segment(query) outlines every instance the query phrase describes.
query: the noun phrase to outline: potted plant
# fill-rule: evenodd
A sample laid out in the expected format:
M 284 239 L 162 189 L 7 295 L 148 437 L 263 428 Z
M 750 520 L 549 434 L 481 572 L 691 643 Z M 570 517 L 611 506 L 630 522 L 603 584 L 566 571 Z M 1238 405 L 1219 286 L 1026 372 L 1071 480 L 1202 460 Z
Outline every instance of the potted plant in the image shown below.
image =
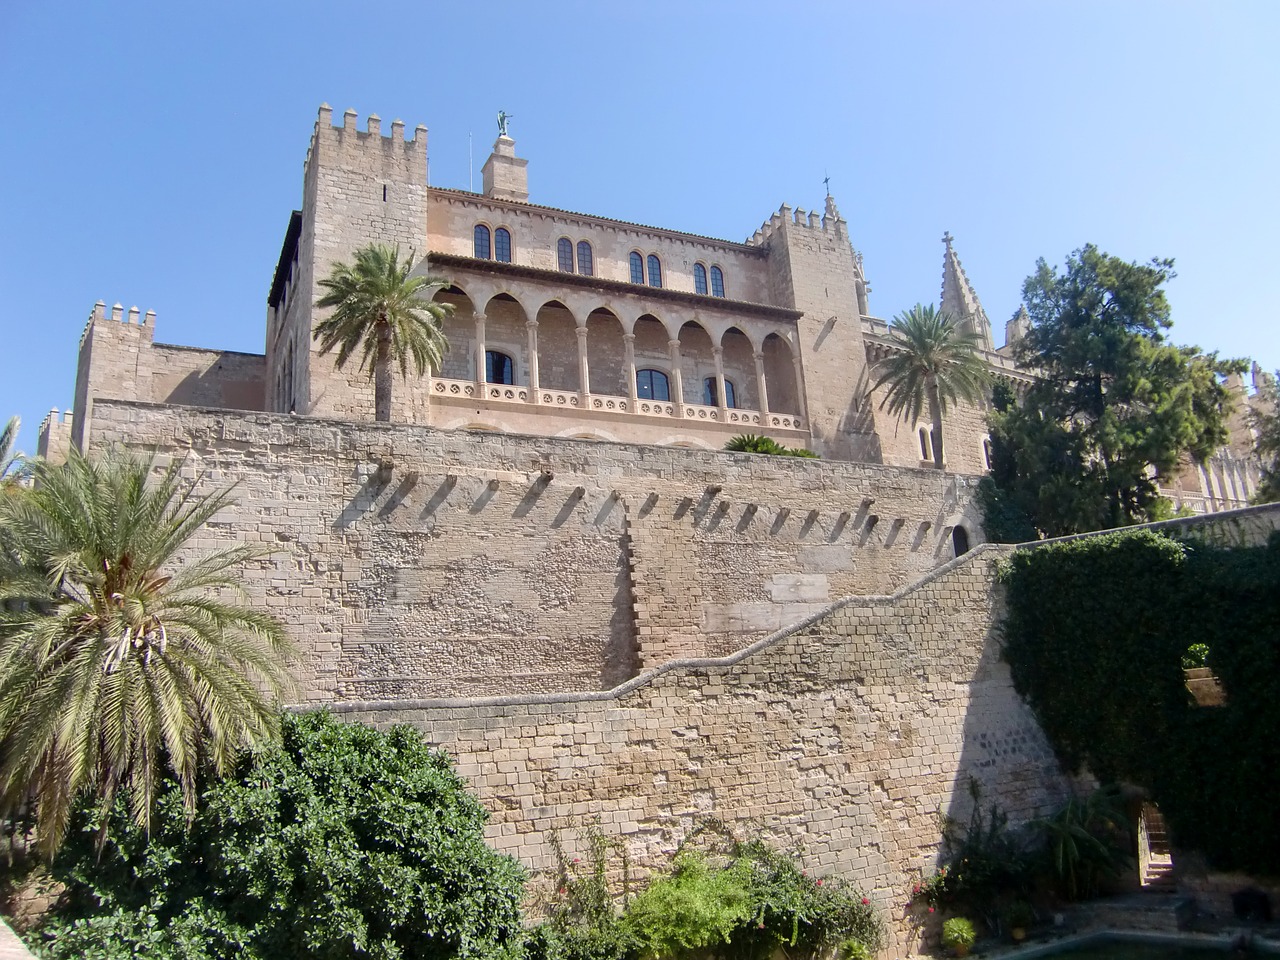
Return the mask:
M 1022 900 L 1015 900 L 1006 908 L 1003 918 L 1011 937 L 1016 943 L 1025 939 L 1027 930 L 1034 920 L 1034 914 L 1030 904 Z
M 976 938 L 975 928 L 969 920 L 963 917 L 953 917 L 944 922 L 942 930 L 942 944 L 952 950 L 956 957 L 966 957 Z

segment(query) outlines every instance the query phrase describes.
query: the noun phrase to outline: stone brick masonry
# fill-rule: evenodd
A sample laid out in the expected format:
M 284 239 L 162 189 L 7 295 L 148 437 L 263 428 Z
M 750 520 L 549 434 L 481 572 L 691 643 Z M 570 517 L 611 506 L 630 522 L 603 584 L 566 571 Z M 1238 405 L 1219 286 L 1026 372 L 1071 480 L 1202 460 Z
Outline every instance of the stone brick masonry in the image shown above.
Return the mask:
M 1063 800 L 1069 787 L 1029 710 L 1015 693 L 992 633 L 995 565 L 1004 549 L 986 545 L 893 595 L 836 601 L 811 618 L 723 659 L 673 661 L 607 693 L 334 706 L 343 716 L 383 726 L 409 721 L 453 755 L 492 813 L 489 840 L 537 871 L 553 866 L 549 837 L 559 831 L 573 854 L 583 825 L 598 819 L 606 833 L 626 839 L 632 861 L 642 868 L 666 862 L 673 848 L 704 818 L 714 816 L 787 847 L 799 842 L 806 867 L 820 876 L 841 875 L 863 886 L 890 921 L 894 952 L 912 948 L 914 933 L 902 910 L 913 880 L 934 868 L 939 850 L 939 813 L 968 817 L 971 778 L 1016 821 L 1043 813 Z
M 933 471 L 678 449 L 205 410 L 98 399 L 94 412 L 93 447 L 116 443 L 182 458 L 187 473 L 212 485 L 238 482 L 238 505 L 212 525 L 196 549 L 246 540 L 275 550 L 248 585 L 252 600 L 280 615 L 303 648 L 298 674 L 307 701 L 368 700 L 604 689 L 672 657 L 729 653 L 844 596 L 889 591 L 950 559 L 953 524 L 977 531 L 969 481 Z

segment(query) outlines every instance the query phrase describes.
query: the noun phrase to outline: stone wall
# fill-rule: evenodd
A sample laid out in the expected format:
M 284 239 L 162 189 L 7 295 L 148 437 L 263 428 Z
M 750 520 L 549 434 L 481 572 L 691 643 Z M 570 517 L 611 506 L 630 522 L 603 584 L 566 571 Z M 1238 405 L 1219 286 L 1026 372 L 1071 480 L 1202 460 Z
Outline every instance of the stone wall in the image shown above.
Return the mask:
M 155 343 L 153 347 L 151 390 L 148 399 L 158 403 L 193 405 L 244 410 L 264 410 L 266 396 L 265 384 L 266 366 L 264 355 L 206 349 Z
M 197 548 L 233 541 L 259 543 L 276 551 L 249 580 L 251 599 L 281 616 L 303 649 L 298 671 L 304 698 L 315 702 L 604 689 L 672 656 L 728 653 L 845 595 L 888 592 L 951 558 L 951 526 L 963 522 L 976 543 L 979 530 L 971 502 L 972 481 L 932 471 L 785 458 L 163 406 L 99 399 L 94 412 L 93 447 L 115 442 L 182 458 L 190 476 L 205 475 L 204 484 L 238 483 L 238 506 L 217 519 Z
M 1015 692 L 992 631 L 1001 598 L 994 582 L 995 562 L 1006 550 L 986 545 L 891 596 L 860 597 L 827 605 L 807 620 L 723 659 L 671 661 L 608 693 L 393 704 L 338 704 L 342 717 L 380 725 L 408 721 L 454 756 L 492 814 L 487 837 L 537 872 L 553 866 L 549 837 L 558 831 L 572 856 L 582 852 L 581 827 L 598 820 L 607 834 L 623 838 L 639 870 L 666 862 L 674 848 L 698 823 L 712 816 L 786 846 L 799 842 L 805 867 L 820 876 L 844 876 L 866 889 L 891 925 L 891 956 L 915 946 L 902 909 L 913 881 L 935 867 L 939 851 L 938 812 L 966 819 L 971 809 L 970 778 L 1017 823 L 1060 805 L 1069 787 L 1031 713 Z

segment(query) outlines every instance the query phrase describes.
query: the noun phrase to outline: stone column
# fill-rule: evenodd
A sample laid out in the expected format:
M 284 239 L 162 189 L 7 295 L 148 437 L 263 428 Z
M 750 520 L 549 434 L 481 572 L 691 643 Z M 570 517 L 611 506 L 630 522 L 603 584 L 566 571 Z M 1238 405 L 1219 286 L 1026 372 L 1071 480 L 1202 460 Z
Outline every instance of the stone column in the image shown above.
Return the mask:
M 720 419 L 722 423 L 727 422 L 727 394 L 723 366 L 723 347 L 715 344 L 713 351 L 717 396 L 717 403 L 720 413 Z
M 538 344 L 537 340 L 538 324 L 537 319 L 526 321 L 526 326 L 528 341 L 529 400 L 532 403 L 538 403 L 540 390 Z
M 627 333 L 623 335 L 624 345 L 624 363 L 628 380 L 628 393 L 631 403 L 630 411 L 635 413 L 635 404 L 638 398 L 638 388 L 635 355 L 635 333 Z
M 798 412 L 807 426 L 809 420 L 807 408 L 807 392 L 804 386 L 802 360 L 797 352 L 793 357 L 793 365 L 795 382 L 797 394 Z
M 579 375 L 579 392 L 581 408 L 586 410 L 589 406 L 590 388 L 587 337 L 587 329 L 585 325 L 580 325 L 575 328 L 578 340 Z
M 477 311 L 473 316 L 475 327 L 475 336 L 476 350 L 475 361 L 476 365 L 474 378 L 476 399 L 484 399 L 486 388 L 486 355 L 485 328 L 486 314 Z
M 759 410 L 762 415 L 767 415 L 769 412 L 767 386 L 764 365 L 764 356 L 762 352 L 755 352 L 754 360 L 759 396 Z
M 669 356 L 672 372 L 670 387 L 675 416 L 682 420 L 684 416 L 684 407 L 681 365 L 680 341 L 672 338 L 669 342 Z

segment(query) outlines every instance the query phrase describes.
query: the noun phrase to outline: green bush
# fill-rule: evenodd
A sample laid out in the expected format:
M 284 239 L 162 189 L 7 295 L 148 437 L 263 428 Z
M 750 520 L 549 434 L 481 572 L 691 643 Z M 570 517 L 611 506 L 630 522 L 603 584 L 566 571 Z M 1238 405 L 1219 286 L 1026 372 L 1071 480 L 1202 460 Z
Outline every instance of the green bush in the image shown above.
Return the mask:
M 746 434 L 732 437 L 726 444 L 724 450 L 732 452 L 743 452 L 811 459 L 820 459 L 818 454 L 805 448 L 790 448 L 783 445 L 766 436 L 760 435 Z
M 752 905 L 749 889 L 749 869 L 746 864 L 736 861 L 724 868 L 713 866 L 700 853 L 688 852 L 677 857 L 672 872 L 655 880 L 633 902 L 625 915 L 624 924 L 639 945 L 643 954 L 663 960 L 719 948 L 730 942 L 731 936 L 752 917 Z
M 944 922 L 942 932 L 942 943 L 946 946 L 951 947 L 962 946 L 967 947 L 972 945 L 976 939 L 976 931 L 972 922 L 963 917 L 953 917 Z
M 171 780 L 162 785 L 149 838 L 130 823 L 123 797 L 113 816 L 100 860 L 88 818 L 82 818 L 53 868 L 68 887 L 68 898 L 39 933 L 46 956 L 115 959 L 124 957 L 269 960 L 363 958 L 382 960 L 488 957 L 520 945 L 523 874 L 516 862 L 486 847 L 482 833 L 485 814 L 443 754 L 431 749 L 412 727 L 396 727 L 385 733 L 313 713 L 282 718 L 282 745 L 241 761 L 232 777 L 208 783 L 201 792 L 194 821 L 187 823 L 179 790 Z
M 1182 656 L 1182 665 L 1184 669 L 1204 668 L 1208 665 L 1209 647 L 1203 643 L 1191 643 Z
M 627 903 L 625 857 L 621 858 L 624 882 L 622 915 L 615 912 L 616 898 L 606 883 L 605 859 L 619 853 L 620 844 L 605 839 L 598 829 L 589 829 L 587 862 L 566 861 L 557 842 L 556 894 L 550 898 L 547 921 L 531 932 L 526 944 L 527 960 L 620 960 L 684 958 L 712 953 L 733 960 L 765 960 L 781 949 L 787 956 L 799 958 L 829 955 L 837 948 L 845 960 L 867 960 L 883 944 L 883 926 L 868 898 L 842 881 L 808 876 L 793 857 L 777 851 L 761 840 L 739 842 L 722 823 L 713 820 L 703 825 L 677 855 L 670 873 L 657 875 L 639 896 Z
M 1030 704 L 1060 758 L 1071 769 L 1086 768 L 1103 782 L 1125 782 L 1143 787 L 1164 813 L 1175 847 L 1200 851 L 1215 868 L 1280 874 L 1280 830 L 1275 829 L 1275 771 L 1280 768 L 1280 560 L 1280 534 L 1266 547 L 1221 548 L 1198 542 L 1183 545 L 1145 530 L 1097 536 L 1015 552 L 1001 574 L 1009 597 L 1003 626 L 1004 650 L 1016 688 Z M 1197 707 L 1186 686 L 1182 658 L 1194 643 L 1207 647 L 1207 660 L 1222 684 L 1227 702 L 1221 707 Z

